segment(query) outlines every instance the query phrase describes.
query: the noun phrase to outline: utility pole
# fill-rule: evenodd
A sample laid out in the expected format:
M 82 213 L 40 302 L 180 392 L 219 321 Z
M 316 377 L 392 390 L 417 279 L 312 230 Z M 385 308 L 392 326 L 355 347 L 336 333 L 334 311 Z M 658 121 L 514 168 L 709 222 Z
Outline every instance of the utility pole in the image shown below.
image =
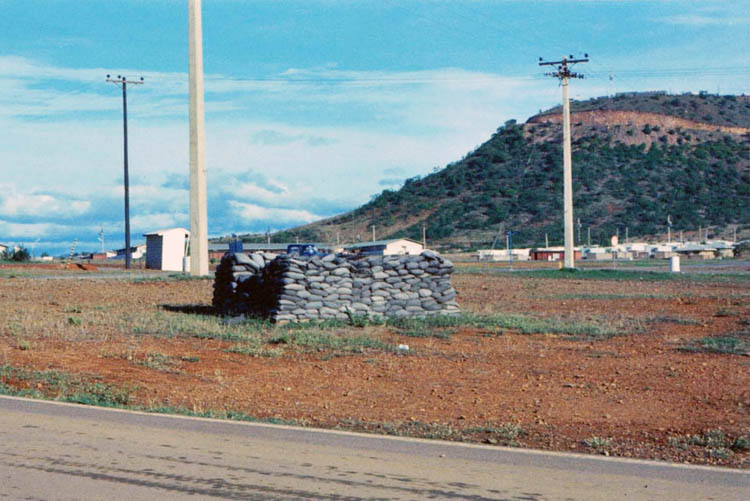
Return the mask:
M 507 233 L 508 243 L 507 245 L 509 257 L 509 261 L 510 269 L 512 270 L 513 265 L 512 244 L 512 239 L 513 231 L 508 231 Z
M 372 240 L 374 243 L 376 239 L 375 234 L 375 225 L 372 225 Z
M 100 228 L 100 231 L 98 237 L 101 243 L 101 252 L 104 253 L 104 235 L 103 224 Z
M 560 79 L 562 88 L 563 112 L 563 128 L 564 204 L 564 268 L 574 269 L 573 221 L 572 161 L 571 154 L 570 109 L 568 82 L 568 78 L 582 78 L 584 76 L 570 71 L 569 65 L 588 62 L 588 54 L 584 54 L 584 58 L 576 59 L 571 54 L 569 58 L 563 57 L 561 61 L 545 62 L 540 58 L 539 66 L 557 66 L 557 71 L 545 74 Z
M 577 240 L 580 246 L 581 240 L 581 229 L 582 225 L 579 217 L 577 220 L 578 237 Z
M 546 232 L 545 235 L 545 248 L 549 248 L 548 234 Z
M 126 76 L 117 75 L 117 78 L 111 78 L 109 74 L 106 77 L 106 81 L 119 85 L 122 89 L 123 111 L 123 120 L 124 180 L 125 243 L 126 252 L 125 253 L 125 268 L 130 270 L 131 264 L 130 237 L 129 193 L 128 145 L 127 114 L 127 85 L 130 84 L 134 85 L 143 84 L 143 76 L 138 80 L 127 80 Z
M 591 235 L 590 226 L 588 226 L 587 229 L 587 245 L 590 249 L 591 245 Z
M 423 223 L 422 228 L 422 239 L 423 249 L 426 249 L 426 227 Z
M 668 215 L 667 219 L 668 233 L 668 243 L 671 243 L 671 230 L 672 224 L 671 215 Z
M 189 42 L 189 118 L 190 140 L 190 233 L 191 267 L 190 272 L 192 276 L 204 276 L 208 274 L 207 203 L 205 161 L 204 87 L 203 82 L 202 17 L 201 0 L 188 0 Z

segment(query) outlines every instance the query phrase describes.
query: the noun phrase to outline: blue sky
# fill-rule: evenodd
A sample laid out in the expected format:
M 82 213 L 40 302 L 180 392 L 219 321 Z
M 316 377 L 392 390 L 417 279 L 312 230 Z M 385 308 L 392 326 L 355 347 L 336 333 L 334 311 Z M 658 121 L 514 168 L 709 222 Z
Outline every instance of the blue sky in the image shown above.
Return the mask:
M 571 97 L 580 99 L 624 91 L 664 89 L 673 92 L 750 93 L 750 1 L 746 0 L 569 0 L 378 0 L 203 0 L 209 235 L 275 230 L 338 214 L 358 206 L 383 189 L 397 189 L 406 178 L 426 174 L 460 157 L 484 141 L 509 118 L 521 120 L 560 102 L 558 82 L 544 76 L 537 57 L 556 59 L 565 54 L 590 54 L 591 62 L 578 68 L 588 78 L 572 82 Z M 104 81 L 106 73 L 145 78 L 145 85 L 131 87 L 128 92 L 132 239 L 137 243 L 145 232 L 176 226 L 188 227 L 187 0 L 0 0 L 0 243 L 21 243 L 37 252 L 63 253 L 77 237 L 80 249 L 99 249 L 98 234 L 103 227 L 107 249 L 124 246 L 121 95 L 117 87 Z

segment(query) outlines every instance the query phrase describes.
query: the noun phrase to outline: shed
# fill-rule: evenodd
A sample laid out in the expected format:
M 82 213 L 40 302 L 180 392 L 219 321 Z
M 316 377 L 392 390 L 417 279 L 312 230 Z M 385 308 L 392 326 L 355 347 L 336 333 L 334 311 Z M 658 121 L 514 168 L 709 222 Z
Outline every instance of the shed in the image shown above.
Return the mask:
M 530 256 L 531 260 L 552 261 L 560 261 L 564 260 L 564 246 L 555 247 L 535 248 L 530 250 Z M 580 248 L 574 248 L 574 259 L 581 259 L 582 254 Z
M 351 252 L 370 255 L 419 255 L 424 249 L 423 245 L 419 242 L 406 238 L 401 239 L 379 240 L 380 241 L 363 242 L 346 246 L 345 249 Z
M 144 234 L 147 240 L 146 259 L 146 268 L 171 271 L 183 271 L 183 259 L 186 255 L 187 243 L 189 238 L 190 232 L 183 228 L 174 228 Z

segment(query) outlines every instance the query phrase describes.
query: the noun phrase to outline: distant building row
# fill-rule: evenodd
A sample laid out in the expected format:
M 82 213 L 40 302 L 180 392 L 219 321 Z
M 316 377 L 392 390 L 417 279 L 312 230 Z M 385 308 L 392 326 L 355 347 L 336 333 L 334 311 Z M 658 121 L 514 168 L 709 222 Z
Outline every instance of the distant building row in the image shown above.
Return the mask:
M 597 260 L 628 259 L 667 259 L 673 256 L 697 259 L 711 259 L 729 257 L 734 257 L 734 243 L 726 241 L 709 241 L 705 243 L 662 243 L 658 244 L 636 243 L 624 244 L 611 247 L 578 247 L 574 249 L 575 259 Z M 564 247 L 545 247 L 541 248 L 526 248 L 512 249 L 512 259 L 520 261 L 530 260 L 553 261 L 561 261 L 564 257 Z M 507 249 L 492 250 L 488 249 L 478 250 L 476 256 L 478 260 L 495 261 L 509 261 L 509 254 Z

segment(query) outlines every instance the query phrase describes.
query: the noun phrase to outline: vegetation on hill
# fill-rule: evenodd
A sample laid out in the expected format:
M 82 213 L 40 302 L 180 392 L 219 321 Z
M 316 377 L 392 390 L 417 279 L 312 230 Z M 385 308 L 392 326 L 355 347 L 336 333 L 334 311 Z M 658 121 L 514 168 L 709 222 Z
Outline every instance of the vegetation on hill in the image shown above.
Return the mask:
M 576 232 L 576 242 L 585 243 L 590 230 L 591 243 L 607 244 L 612 234 L 651 235 L 666 232 L 668 214 L 673 222 L 672 231 L 696 231 L 700 227 L 724 228 L 733 225 L 750 229 L 750 135 L 726 134 L 720 132 L 680 128 L 664 130 L 657 125 L 645 125 L 634 130 L 633 124 L 580 125 L 574 124 L 573 158 L 574 214 L 580 225 Z M 521 125 L 509 120 L 485 143 L 459 161 L 429 175 L 406 180 L 400 190 L 386 190 L 355 211 L 273 236 L 276 242 L 279 238 L 333 241 L 338 233 L 342 242 L 368 238 L 371 224 L 378 228 L 378 238 L 395 237 L 422 238 L 423 226 L 430 242 L 439 246 L 472 247 L 490 245 L 497 232 L 512 230 L 518 245 L 543 245 L 547 234 L 551 245 L 562 243 L 562 136 L 560 123 L 538 121 Z M 698 95 L 669 96 L 658 93 L 595 99 L 574 104 L 574 110 L 624 110 L 672 115 L 700 122 L 710 121 L 740 127 L 750 126 L 750 104 L 745 97 Z

